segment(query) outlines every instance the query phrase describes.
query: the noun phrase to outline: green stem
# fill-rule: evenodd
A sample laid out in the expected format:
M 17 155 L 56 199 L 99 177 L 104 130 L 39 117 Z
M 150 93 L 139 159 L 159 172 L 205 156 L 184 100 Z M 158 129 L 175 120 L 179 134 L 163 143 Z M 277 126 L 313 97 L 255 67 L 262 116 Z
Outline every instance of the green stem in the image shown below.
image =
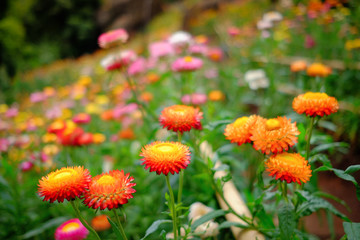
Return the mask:
M 281 187 L 282 193 L 282 194 L 286 203 L 288 204 L 289 202 L 287 195 L 287 182 L 283 181 L 284 182 L 280 182 L 280 186 L 283 186 Z
M 308 162 L 310 155 L 310 143 L 312 132 L 312 131 L 314 124 L 315 117 L 311 117 L 310 120 L 310 125 L 307 132 L 308 133 L 307 136 L 306 151 L 306 159 Z
M 76 217 L 80 220 L 83 225 L 92 233 L 95 235 L 96 239 L 101 240 L 101 239 L 97 233 L 86 221 L 82 216 L 79 210 L 74 201 L 76 200 L 71 200 L 70 202 L 75 212 Z
M 170 210 L 172 214 L 173 226 L 174 240 L 177 240 L 177 221 L 175 205 L 174 195 L 172 190 L 170 182 L 169 177 L 170 176 L 166 175 L 166 181 L 169 192 L 171 204 L 170 202 Z
M 179 177 L 179 186 L 177 202 L 179 204 L 181 203 L 182 191 L 183 187 L 184 175 L 184 171 L 182 170 L 180 170 Z M 178 133 L 178 142 L 181 143 L 182 138 L 182 134 L 179 130 L 177 133 Z
M 119 217 L 117 213 L 117 209 L 115 207 L 113 210 L 117 224 L 118 224 L 121 234 L 124 240 L 128 240 L 127 239 L 124 229 L 122 225 Z

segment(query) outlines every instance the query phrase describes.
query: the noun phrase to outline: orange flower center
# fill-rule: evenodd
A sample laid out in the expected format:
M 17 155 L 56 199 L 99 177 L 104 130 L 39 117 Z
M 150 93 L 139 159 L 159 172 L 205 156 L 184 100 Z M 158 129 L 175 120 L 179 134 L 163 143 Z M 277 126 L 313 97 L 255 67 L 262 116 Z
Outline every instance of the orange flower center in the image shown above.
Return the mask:
M 101 177 L 97 182 L 98 184 L 103 185 L 110 185 L 114 183 L 115 183 L 115 178 L 111 176 L 107 175 L 105 175 Z
M 155 146 L 156 149 L 163 153 L 167 153 L 172 151 L 174 150 L 174 146 L 172 144 L 168 143 L 164 143 L 160 144 L 157 144 L 159 145 Z
M 249 117 L 240 117 L 242 118 L 238 118 L 234 123 L 235 128 L 236 127 L 240 127 L 242 126 L 247 122 L 248 118 Z
M 75 174 L 75 171 L 71 169 L 66 169 L 64 170 L 59 172 L 55 174 L 54 178 L 52 179 L 57 180 L 63 180 L 67 179 L 73 175 L 74 172 Z
M 312 92 L 308 92 L 306 93 L 305 93 L 303 97 L 306 99 L 325 99 L 329 97 L 326 93 L 322 93 L 316 92 L 317 93 Z
M 266 129 L 270 131 L 279 129 L 281 126 L 280 121 L 276 119 L 269 119 L 268 121 L 267 119 L 265 126 L 266 124 Z
M 184 56 L 184 61 L 187 62 L 191 62 L 192 61 L 192 57 L 190 56 L 186 56 L 185 58 Z
M 80 226 L 79 224 L 75 222 L 71 222 L 71 223 L 65 225 L 62 229 L 63 232 L 70 232 L 75 230 L 79 228 Z

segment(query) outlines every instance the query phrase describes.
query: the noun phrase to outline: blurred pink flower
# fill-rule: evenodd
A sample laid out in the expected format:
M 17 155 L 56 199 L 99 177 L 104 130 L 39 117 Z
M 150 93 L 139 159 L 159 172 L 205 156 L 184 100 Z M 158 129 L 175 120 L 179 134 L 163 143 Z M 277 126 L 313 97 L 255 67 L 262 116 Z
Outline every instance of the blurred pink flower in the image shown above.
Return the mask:
M 210 48 L 207 53 L 207 56 L 213 61 L 217 62 L 222 60 L 224 56 L 224 54 L 221 48 L 217 47 L 213 47 L 215 48 Z
M 173 46 L 170 43 L 163 41 L 159 42 L 155 42 L 151 44 L 150 43 L 149 50 L 150 54 L 150 58 L 157 58 L 169 55 L 173 55 L 174 54 L 174 50 Z
M 55 240 L 80 240 L 84 239 L 88 236 L 89 232 L 86 227 L 85 228 L 78 218 L 72 219 L 65 222 L 58 227 L 55 232 Z
M 91 116 L 89 114 L 85 113 L 78 113 L 78 114 L 74 116 L 72 120 L 73 120 L 74 123 L 79 124 L 88 124 L 91 120 Z
M 125 29 L 117 29 L 101 34 L 98 38 L 98 43 L 101 48 L 108 48 L 114 46 L 115 46 L 119 43 L 125 43 L 128 39 L 129 36 Z
M 33 103 L 45 101 L 47 97 L 43 92 L 35 92 L 31 94 L 30 97 L 30 101 Z
M 136 75 L 145 71 L 147 67 L 147 63 L 145 59 L 141 57 L 131 63 L 128 69 L 128 73 L 131 77 L 132 76 Z
M 51 108 L 46 111 L 45 114 L 46 118 L 50 120 L 58 118 L 62 115 L 62 109 L 60 108 L 61 107 L 55 106 Z
M 122 115 L 131 113 L 137 110 L 138 108 L 137 104 L 133 103 L 131 103 L 127 105 L 122 105 L 118 106 L 113 109 L 113 116 L 115 119 L 121 117 Z
M 22 172 L 26 172 L 31 170 L 32 169 L 34 165 L 33 162 L 29 161 L 24 161 L 26 162 L 22 162 L 20 165 L 20 168 Z
M 204 76 L 208 79 L 212 79 L 217 78 L 219 74 L 218 75 L 218 70 L 215 68 L 210 68 L 212 69 L 208 69 L 204 72 Z
M 177 59 L 173 62 L 171 67 L 173 71 L 177 72 L 181 72 L 194 71 L 199 69 L 203 66 L 203 62 L 201 59 L 189 56 L 188 56 Z
M 18 114 L 18 108 L 16 107 L 12 107 L 10 108 L 6 111 L 5 116 L 8 118 L 12 118 L 17 116 Z
M 119 69 L 123 67 L 127 66 L 136 59 L 137 56 L 135 52 L 131 50 L 126 50 L 116 54 L 112 54 L 107 56 L 103 59 L 101 60 L 101 64 L 105 69 L 109 71 Z
M 50 158 L 46 153 L 42 152 L 41 152 L 40 156 L 40 160 L 43 162 L 47 162 Z
M 314 48 L 312 47 L 316 46 L 316 42 L 315 41 L 311 36 L 312 35 L 306 35 L 305 40 L 305 48 Z
M 189 47 L 189 49 L 188 49 L 191 54 L 198 54 L 205 55 L 207 53 L 208 49 L 209 48 L 205 45 L 201 44 L 194 44 Z
M 240 29 L 234 26 L 232 26 L 228 28 L 227 31 L 229 35 L 233 37 L 239 35 L 240 33 Z
M 8 139 L 4 138 L 0 138 L 0 152 L 7 152 L 10 145 L 10 141 Z
M 195 105 L 200 105 L 205 104 L 207 100 L 207 96 L 205 94 L 199 93 L 194 93 L 190 95 L 187 95 L 189 94 L 183 96 L 181 99 L 182 103 L 188 105 L 190 104 Z

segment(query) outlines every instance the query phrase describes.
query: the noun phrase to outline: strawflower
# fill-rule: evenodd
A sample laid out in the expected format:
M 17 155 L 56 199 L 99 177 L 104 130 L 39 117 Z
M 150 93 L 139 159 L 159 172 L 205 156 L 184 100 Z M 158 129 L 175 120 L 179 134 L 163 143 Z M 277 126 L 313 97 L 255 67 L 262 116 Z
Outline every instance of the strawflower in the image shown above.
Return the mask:
M 307 93 L 297 96 L 293 101 L 292 107 L 298 114 L 302 114 L 304 113 L 308 116 L 312 117 L 319 116 L 321 117 L 325 115 L 330 115 L 331 113 L 335 113 L 339 109 L 339 105 L 337 100 L 333 97 L 328 96 L 326 93 L 314 92 L 307 92 Z
M 331 68 L 328 67 L 320 63 L 312 63 L 307 69 L 307 74 L 312 77 L 317 77 L 317 76 L 321 77 L 325 77 L 331 74 Z
M 102 214 L 102 215 L 95 216 L 91 221 L 91 226 L 97 231 L 104 231 L 111 228 L 111 226 L 107 218 L 107 215 Z
M 137 184 L 133 182 L 134 178 L 130 177 L 130 173 L 124 174 L 124 170 L 113 170 L 108 173 L 104 173 L 100 175 L 94 176 L 89 186 L 89 190 L 84 193 L 84 204 L 91 208 L 95 209 L 100 208 L 101 210 L 108 209 L 118 208 L 122 205 L 127 203 L 129 199 L 133 198 L 132 193 L 136 193 L 136 189 L 131 188 Z
M 120 69 L 123 67 L 127 66 L 136 59 L 137 56 L 136 53 L 130 50 L 126 50 L 121 52 L 120 53 L 108 55 L 108 56 L 101 60 L 101 64 L 103 68 L 104 68 L 108 71 L 117 70 L 115 69 Z
M 117 45 L 120 43 L 125 43 L 128 39 L 129 36 L 125 29 L 117 29 L 101 34 L 98 38 L 98 43 L 101 48 L 109 48 Z
M 77 197 L 81 197 L 81 196 L 89 186 L 91 179 L 90 172 L 82 167 L 78 166 L 76 167 L 67 167 L 62 168 L 50 173 L 39 181 L 39 187 L 38 192 L 40 197 L 44 197 L 43 201 L 50 201 L 51 203 L 55 201 L 62 202 L 66 199 L 69 201 Z
M 296 72 L 305 71 L 307 67 L 307 65 L 306 61 L 302 60 L 298 60 L 293 62 L 292 62 L 290 66 L 290 70 L 293 72 Z
M 251 142 L 250 138 L 252 135 L 252 131 L 257 122 L 262 120 L 262 118 L 256 115 L 252 115 L 249 117 L 243 117 L 239 118 L 234 122 L 232 123 L 227 125 L 224 132 L 225 137 L 233 143 L 237 143 L 239 146 L 245 143 L 249 143 Z
M 86 124 L 90 122 L 91 120 L 91 116 L 89 114 L 85 113 L 80 113 L 76 115 L 72 119 L 74 123 L 79 124 Z
M 252 132 L 252 136 L 250 138 L 253 142 L 253 147 L 257 150 L 261 150 L 264 154 L 276 153 L 280 153 L 287 150 L 297 142 L 297 137 L 300 133 L 297 128 L 296 123 L 291 123 L 291 119 L 287 119 L 286 117 L 278 117 L 273 119 L 263 119 L 256 124 Z
M 202 112 L 200 112 L 198 108 L 195 108 L 191 106 L 179 105 L 174 105 L 169 107 L 164 108 L 160 116 L 159 120 L 161 125 L 166 128 L 175 132 L 180 131 L 178 132 L 190 131 L 192 128 L 200 130 L 202 127 L 200 120 L 202 119 Z
M 77 219 L 72 219 L 65 222 L 58 227 L 55 232 L 55 240 L 80 240 L 84 239 L 88 236 L 89 232 L 86 228 L 80 221 L 80 220 L 76 218 Z
M 189 56 L 188 56 L 177 59 L 173 62 L 171 67 L 173 71 L 178 72 L 189 72 L 194 71 L 199 69 L 203 66 L 203 62 L 201 59 Z
M 213 91 L 209 92 L 208 97 L 210 101 L 221 101 L 225 100 L 225 96 L 223 92 L 219 90 L 211 90 Z
M 205 94 L 199 93 L 194 93 L 190 95 L 188 94 L 184 95 L 181 99 L 182 103 L 184 104 L 201 105 L 205 104 L 207 100 L 207 96 Z
M 150 172 L 156 171 L 157 175 L 163 174 L 167 176 L 169 173 L 173 174 L 178 173 L 182 169 L 186 169 L 186 168 L 190 162 L 190 152 L 188 147 L 184 145 L 179 142 L 168 142 L 156 141 L 147 145 L 142 148 L 140 156 L 144 157 L 140 160 L 143 161 L 142 165 L 145 165 L 145 169 L 150 168 Z
M 268 174 L 278 180 L 285 181 L 288 183 L 295 182 L 299 184 L 305 183 L 310 180 L 311 174 L 311 170 L 310 166 L 303 156 L 297 153 L 282 153 L 271 156 L 265 163 L 266 169 L 270 174 Z

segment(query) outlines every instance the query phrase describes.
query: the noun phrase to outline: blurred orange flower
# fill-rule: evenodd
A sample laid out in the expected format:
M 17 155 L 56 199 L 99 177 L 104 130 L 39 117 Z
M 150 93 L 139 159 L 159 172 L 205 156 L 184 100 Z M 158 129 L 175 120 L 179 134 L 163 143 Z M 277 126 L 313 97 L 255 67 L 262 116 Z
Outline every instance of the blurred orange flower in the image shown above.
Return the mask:
M 137 184 L 131 182 L 135 179 L 128 174 L 124 174 L 124 170 L 113 170 L 108 173 L 104 173 L 100 175 L 95 176 L 92 180 L 89 186 L 89 190 L 84 193 L 84 204 L 91 208 L 95 209 L 99 208 L 103 210 L 107 208 L 110 210 L 114 208 L 118 208 L 122 205 L 127 203 L 129 199 L 133 198 L 132 193 L 136 193 L 136 189 L 131 188 Z
M 77 197 L 81 197 L 81 196 L 89 186 L 89 184 L 91 181 L 91 176 L 88 170 L 82 167 L 78 166 L 76 167 L 65 167 L 50 173 L 39 181 L 39 187 L 38 192 L 40 197 L 44 197 L 44 201 L 50 201 L 51 203 L 55 201 L 62 202 L 66 199 L 69 201 Z
M 305 71 L 307 67 L 307 65 L 306 61 L 301 60 L 297 60 L 299 61 L 296 61 L 292 63 L 291 62 L 290 69 L 292 72 L 296 72 Z
M 314 92 L 307 92 L 307 93 L 297 96 L 293 101 L 292 107 L 298 114 L 302 114 L 304 113 L 308 116 L 312 116 L 310 117 L 329 115 L 332 113 L 336 113 L 339 108 L 339 105 L 337 100 L 333 97 L 329 97 L 326 93 Z
M 121 130 L 118 135 L 120 136 L 118 137 L 122 139 L 126 139 L 130 140 L 135 139 L 135 135 L 133 130 L 131 128 L 128 128 Z
M 287 119 L 286 117 L 279 117 L 272 119 L 262 119 L 258 121 L 253 130 L 250 138 L 253 142 L 253 147 L 257 150 L 261 150 L 264 154 L 276 153 L 280 153 L 287 150 L 297 142 L 297 137 L 300 133 L 297 128 L 296 123 L 291 123 L 291 119 Z
M 91 226 L 97 231 L 104 231 L 111 228 L 111 226 L 107 218 L 107 215 L 103 214 L 104 215 L 99 215 L 94 217 L 91 221 Z
M 214 101 L 222 101 L 226 98 L 225 97 L 224 93 L 219 90 L 214 90 L 210 92 L 208 96 L 209 98 L 209 100 Z
M 331 74 L 332 71 L 331 68 L 328 67 L 320 63 L 312 63 L 307 69 L 307 74 L 312 77 L 317 77 L 317 76 L 321 77 L 325 77 Z
M 142 165 L 145 165 L 145 169 L 150 168 L 150 172 L 155 171 L 159 175 L 162 173 L 167 176 L 170 171 L 171 174 L 178 173 L 182 169 L 186 168 L 190 162 L 190 152 L 188 147 L 184 145 L 179 142 L 166 142 L 156 141 L 142 148 L 140 156 L 144 158 L 140 160 L 143 161 Z
M 175 105 L 168 107 L 164 108 L 161 114 L 159 119 L 162 126 L 167 129 L 175 132 L 180 131 L 178 132 L 190 131 L 192 128 L 200 130 L 202 127 L 200 120 L 202 119 L 202 112 L 199 112 L 199 109 L 191 106 L 181 105 Z
M 278 180 L 285 181 L 288 183 L 295 182 L 299 184 L 305 183 L 310 180 L 311 174 L 311 168 L 307 161 L 300 154 L 296 153 L 283 153 L 271 156 L 265 163 L 266 169 L 270 174 L 268 174 Z

